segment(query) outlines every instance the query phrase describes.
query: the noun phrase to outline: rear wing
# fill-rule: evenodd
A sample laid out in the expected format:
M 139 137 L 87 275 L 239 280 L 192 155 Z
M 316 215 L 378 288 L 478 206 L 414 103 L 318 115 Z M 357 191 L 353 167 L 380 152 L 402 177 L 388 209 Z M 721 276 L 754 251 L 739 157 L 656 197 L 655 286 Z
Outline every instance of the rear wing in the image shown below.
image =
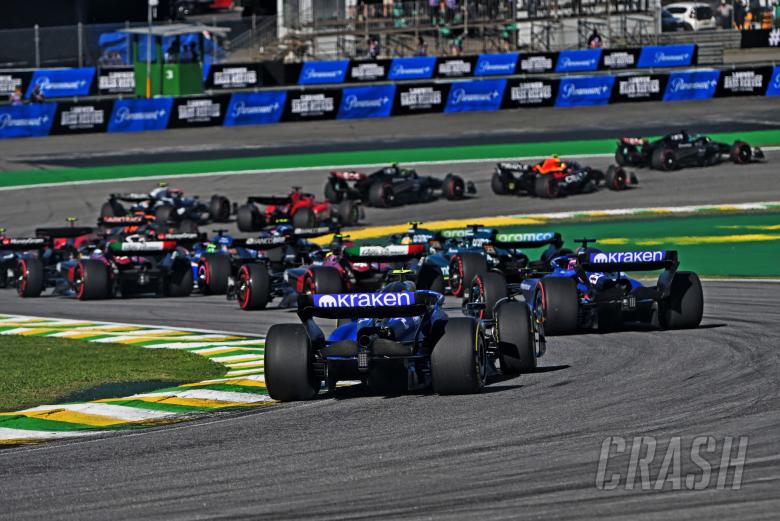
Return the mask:
M 323 318 L 385 318 L 419 316 L 423 315 L 439 301 L 439 295 L 428 291 L 418 291 L 414 292 L 329 294 L 300 295 L 298 301 L 298 315 L 304 321 L 314 317 Z
M 114 254 L 165 254 L 174 251 L 177 246 L 176 241 L 163 240 L 161 241 L 130 242 L 113 242 L 108 245 L 108 251 Z
M 4 237 L 0 239 L 0 250 L 11 251 L 26 251 L 40 249 L 44 248 L 50 244 L 50 239 L 47 237 L 18 237 L 14 238 L 8 237 Z
M 343 180 L 348 181 L 356 181 L 364 179 L 368 177 L 367 174 L 355 171 L 331 171 L 330 176 L 334 178 Z
M 37 228 L 35 231 L 36 236 L 40 237 L 57 238 L 74 238 L 92 234 L 95 230 L 91 227 L 74 227 L 69 226 L 67 227 L 49 227 Z
M 293 229 L 290 236 L 294 239 L 310 239 L 328 235 L 337 231 L 334 227 L 326 226 L 310 228 L 297 228 Z
M 509 249 L 536 248 L 551 245 L 559 247 L 564 243 L 560 234 L 556 232 L 537 232 L 535 233 L 514 233 L 498 234 L 494 243 L 496 247 Z
M 283 246 L 290 243 L 291 238 L 286 236 L 274 236 L 270 237 L 249 238 L 243 239 L 239 238 L 233 240 L 232 247 L 238 247 L 255 250 L 268 250 Z
M 426 252 L 426 245 L 420 244 L 411 244 L 407 245 L 367 246 L 355 246 L 344 248 L 344 256 L 351 261 L 358 262 L 401 262 L 422 257 Z
M 608 272 L 631 271 L 647 271 L 663 269 L 668 270 L 676 270 L 679 264 L 677 250 L 656 250 L 654 251 L 634 251 L 612 252 L 583 252 L 578 255 L 578 263 L 585 272 Z
M 648 144 L 648 140 L 644 138 L 630 137 L 620 137 L 618 144 L 622 144 L 634 146 L 642 146 Z
M 167 241 L 173 241 L 177 244 L 184 245 L 192 245 L 199 242 L 204 242 L 208 239 L 205 233 L 189 232 L 178 232 L 174 233 L 160 233 L 157 237 L 162 240 Z
M 514 162 L 497 162 L 497 168 L 501 170 L 518 171 L 529 171 L 534 166 L 526 163 Z
M 125 216 L 103 216 L 98 219 L 98 225 L 106 227 L 120 227 L 145 224 L 153 220 L 153 218 L 142 215 L 129 215 Z
M 153 198 L 150 194 L 146 193 L 114 193 L 110 195 L 111 200 L 112 199 L 125 202 L 143 202 L 152 200 Z
M 262 195 L 260 196 L 249 196 L 247 199 L 248 202 L 253 203 L 264 205 L 284 205 L 292 203 L 292 199 L 290 196 L 268 195 L 269 196 Z

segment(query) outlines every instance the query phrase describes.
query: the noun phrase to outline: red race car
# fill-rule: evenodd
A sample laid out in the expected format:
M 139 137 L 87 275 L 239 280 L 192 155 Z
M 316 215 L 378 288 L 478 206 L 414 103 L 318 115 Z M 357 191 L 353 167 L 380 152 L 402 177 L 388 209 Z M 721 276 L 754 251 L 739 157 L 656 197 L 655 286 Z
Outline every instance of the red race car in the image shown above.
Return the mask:
M 355 226 L 363 216 L 363 211 L 359 202 L 351 200 L 345 200 L 337 204 L 333 204 L 327 201 L 317 201 L 314 195 L 302 191 L 300 187 L 294 187 L 288 196 L 249 196 L 245 204 L 239 207 L 237 211 L 237 221 L 238 229 L 243 232 L 251 232 L 258 231 L 266 227 L 285 223 L 289 223 L 298 228 L 311 228 L 321 225 Z

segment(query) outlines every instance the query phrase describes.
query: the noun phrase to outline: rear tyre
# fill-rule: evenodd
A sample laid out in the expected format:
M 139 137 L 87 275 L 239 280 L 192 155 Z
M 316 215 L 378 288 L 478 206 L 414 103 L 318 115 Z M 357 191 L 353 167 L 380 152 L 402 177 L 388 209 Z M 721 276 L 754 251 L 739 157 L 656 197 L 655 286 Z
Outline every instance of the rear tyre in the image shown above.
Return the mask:
M 156 208 L 155 211 L 155 220 L 157 224 L 163 225 L 167 225 L 175 218 L 176 214 L 173 207 L 168 205 L 164 205 Z
M 322 381 L 316 377 L 313 364 L 314 356 L 310 340 L 305 327 L 298 324 L 275 324 L 269 330 L 266 337 L 264 363 L 266 387 L 271 398 L 285 402 L 307 400 L 312 399 L 318 392 Z
M 388 183 L 376 182 L 369 187 L 369 202 L 372 206 L 382 208 L 390 207 L 393 203 L 394 198 L 392 185 Z
M 342 226 L 353 226 L 357 225 L 360 218 L 360 207 L 355 201 L 349 200 L 342 200 L 338 205 L 338 211 L 339 221 Z
M 533 333 L 531 329 L 530 314 L 526 305 L 516 301 L 504 301 L 496 307 L 495 314 L 500 366 L 504 374 L 511 375 L 533 371 L 538 366 L 533 343 Z
M 293 214 L 292 219 L 292 223 L 295 228 L 311 228 L 315 226 L 316 221 L 316 217 L 313 210 L 308 207 L 301 207 Z
M 479 274 L 475 276 L 472 282 L 468 302 L 476 302 L 485 304 L 485 309 L 479 311 L 478 317 L 480 320 L 493 318 L 496 305 L 499 301 L 508 297 L 507 285 L 505 277 L 501 273 L 495 272 L 488 272 L 483 274 Z
M 431 355 L 431 361 L 433 388 L 437 394 L 472 394 L 480 391 L 484 385 L 486 378 L 487 360 L 484 339 L 477 320 L 470 317 L 458 317 L 448 319 L 443 335 L 436 344 Z
M 310 294 L 336 294 L 343 292 L 343 286 L 341 277 L 337 269 L 330 267 L 320 266 L 316 266 L 309 269 L 304 280 L 304 292 Z
M 663 171 L 669 171 L 677 169 L 677 158 L 675 153 L 672 149 L 660 148 L 652 152 L 651 163 L 652 168 Z
M 491 178 L 491 188 L 494 193 L 498 195 L 504 195 L 508 194 L 508 188 L 501 175 L 494 173 Z
M 124 216 L 128 213 L 123 206 L 119 202 L 115 201 L 106 201 L 101 207 L 100 217 L 119 217 Z
M 255 264 L 245 264 L 239 269 L 238 278 L 238 290 L 237 294 L 239 305 L 243 310 L 253 310 L 264 309 L 271 299 L 271 286 L 269 273 L 265 264 L 261 263 Z
M 608 189 L 615 191 L 625 190 L 627 183 L 627 175 L 624 169 L 621 167 L 610 166 L 607 171 L 605 183 Z
M 730 160 L 736 164 L 744 164 L 749 163 L 752 157 L 752 151 L 749 145 L 742 141 L 735 141 L 731 148 L 730 155 Z
M 484 256 L 475 252 L 464 252 L 454 256 L 451 260 L 449 269 L 450 279 L 450 285 L 453 295 L 460 297 L 464 296 L 469 286 L 470 282 L 478 275 L 486 273 L 488 270 L 487 262 Z
M 34 298 L 40 296 L 44 288 L 44 269 L 42 261 L 37 258 L 20 259 L 18 264 L 19 276 L 17 291 L 19 296 L 25 298 Z
M 229 221 L 231 212 L 231 207 L 230 202 L 225 196 L 214 195 L 211 199 L 209 208 L 210 212 L 211 220 L 216 223 L 224 223 Z
M 443 294 L 445 291 L 445 283 L 443 275 L 439 267 L 429 265 L 423 265 L 417 275 L 416 288 L 420 290 L 428 290 Z
M 344 195 L 343 192 L 339 191 L 334 184 L 334 183 L 329 180 L 326 184 L 324 188 L 324 193 L 326 200 L 334 204 L 339 204 L 342 200 Z
M 541 280 L 537 289 L 535 307 L 538 321 L 543 324 L 545 335 L 559 335 L 574 332 L 578 325 L 578 309 L 579 305 L 576 284 L 572 279 L 560 277 L 549 277 Z
M 172 297 L 186 297 L 191 294 L 193 286 L 193 277 L 192 268 L 190 262 L 183 258 L 177 258 L 174 261 L 169 274 L 167 275 L 165 283 L 165 296 Z
M 231 272 L 231 263 L 229 257 L 221 254 L 207 253 L 202 256 L 198 264 L 198 287 L 205 295 L 223 295 L 227 293 L 229 279 Z
M 447 200 L 458 200 L 463 198 L 465 193 L 465 181 L 459 176 L 448 173 L 444 180 L 443 186 L 444 188 L 444 194 Z
M 241 205 L 237 210 L 237 221 L 238 229 L 243 232 L 252 232 L 261 230 L 264 224 L 262 215 L 258 209 L 253 205 Z
M 630 165 L 628 160 L 625 156 L 620 148 L 618 148 L 615 153 L 615 160 L 618 166 L 626 166 Z
M 557 182 L 552 175 L 539 175 L 534 182 L 534 193 L 537 197 L 546 198 L 555 198 L 559 196 L 560 188 Z
M 669 296 L 666 300 L 659 303 L 659 323 L 663 329 L 676 329 L 697 328 L 701 322 L 703 313 L 703 294 L 700 279 L 696 273 L 680 271 L 676 273 L 671 283 L 671 291 Z
M 103 262 L 93 259 L 86 259 L 78 262 L 74 271 L 74 284 L 76 293 L 76 297 L 80 300 L 95 300 L 108 298 L 110 293 L 110 282 L 108 268 Z M 193 278 L 189 270 L 190 280 Z

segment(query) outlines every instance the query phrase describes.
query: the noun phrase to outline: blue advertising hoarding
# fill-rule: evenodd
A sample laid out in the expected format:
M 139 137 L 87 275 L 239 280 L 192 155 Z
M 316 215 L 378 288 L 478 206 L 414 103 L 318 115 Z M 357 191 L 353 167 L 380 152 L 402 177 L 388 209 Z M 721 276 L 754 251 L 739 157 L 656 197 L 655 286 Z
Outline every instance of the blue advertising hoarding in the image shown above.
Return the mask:
M 615 79 L 613 76 L 575 76 L 561 78 L 555 106 L 567 107 L 576 106 L 605 105 L 609 103 L 612 89 Z
M 638 68 L 663 67 L 673 67 L 688 66 L 692 64 L 695 53 L 696 44 L 684 44 L 682 45 L 672 45 L 650 46 L 642 47 L 639 59 L 637 65 Z
M 349 64 L 349 60 L 337 60 L 333 61 L 308 61 L 303 63 L 300 74 L 298 84 L 303 85 L 331 84 L 344 82 Z
M 147 99 L 121 99 L 115 100 L 113 110 L 108 125 L 107 132 L 133 132 L 155 130 L 163 130 L 167 128 L 173 103 L 173 97 L 163 97 Z
M 53 123 L 57 107 L 57 103 L 42 103 L 40 104 L 8 105 L 0 105 L 0 138 L 35 137 L 48 136 Z
M 766 93 L 767 96 L 780 96 L 780 66 L 774 66 L 772 72 Z
M 503 75 L 510 75 L 514 74 L 518 58 L 518 53 L 501 53 L 499 54 L 483 54 L 479 56 L 475 69 L 474 76 L 480 76 Z
M 286 99 L 286 91 L 267 91 L 265 92 L 245 92 L 232 94 L 225 115 L 224 126 L 254 125 L 275 123 L 279 122 L 283 113 Z
M 489 80 L 460 82 L 452 82 L 444 112 L 494 111 L 500 108 L 506 86 L 506 79 Z
M 45 98 L 84 96 L 89 95 L 94 78 L 96 69 L 92 67 L 85 68 L 59 69 L 49 69 L 35 70 L 25 95 L 28 100 L 36 85 L 40 85 L 42 94 Z
M 413 57 L 393 58 L 388 76 L 388 80 L 400 80 L 427 79 L 432 77 L 435 69 L 436 57 Z
M 717 87 L 720 71 L 718 70 L 697 70 L 695 71 L 686 71 L 672 72 L 669 77 L 663 99 L 665 101 L 679 101 L 695 99 L 709 99 L 713 97 Z
M 343 89 L 343 93 L 337 117 L 337 119 L 352 119 L 365 118 L 388 117 L 391 112 L 396 89 L 395 85 L 382 85 L 384 86 L 366 87 L 355 87 Z
M 602 49 L 581 49 L 579 50 L 568 50 L 560 51 L 556 66 L 556 72 L 569 72 L 592 71 L 598 70 Z

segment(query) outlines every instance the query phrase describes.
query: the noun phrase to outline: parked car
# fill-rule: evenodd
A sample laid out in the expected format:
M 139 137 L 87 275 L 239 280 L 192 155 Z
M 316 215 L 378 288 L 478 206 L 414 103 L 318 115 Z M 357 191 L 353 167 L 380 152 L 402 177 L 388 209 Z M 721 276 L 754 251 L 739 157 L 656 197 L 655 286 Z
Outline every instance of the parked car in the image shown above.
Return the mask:
M 712 8 L 708 4 L 699 2 L 681 2 L 667 5 L 665 9 L 682 24 L 683 29 L 695 31 L 715 29 L 717 24 Z

